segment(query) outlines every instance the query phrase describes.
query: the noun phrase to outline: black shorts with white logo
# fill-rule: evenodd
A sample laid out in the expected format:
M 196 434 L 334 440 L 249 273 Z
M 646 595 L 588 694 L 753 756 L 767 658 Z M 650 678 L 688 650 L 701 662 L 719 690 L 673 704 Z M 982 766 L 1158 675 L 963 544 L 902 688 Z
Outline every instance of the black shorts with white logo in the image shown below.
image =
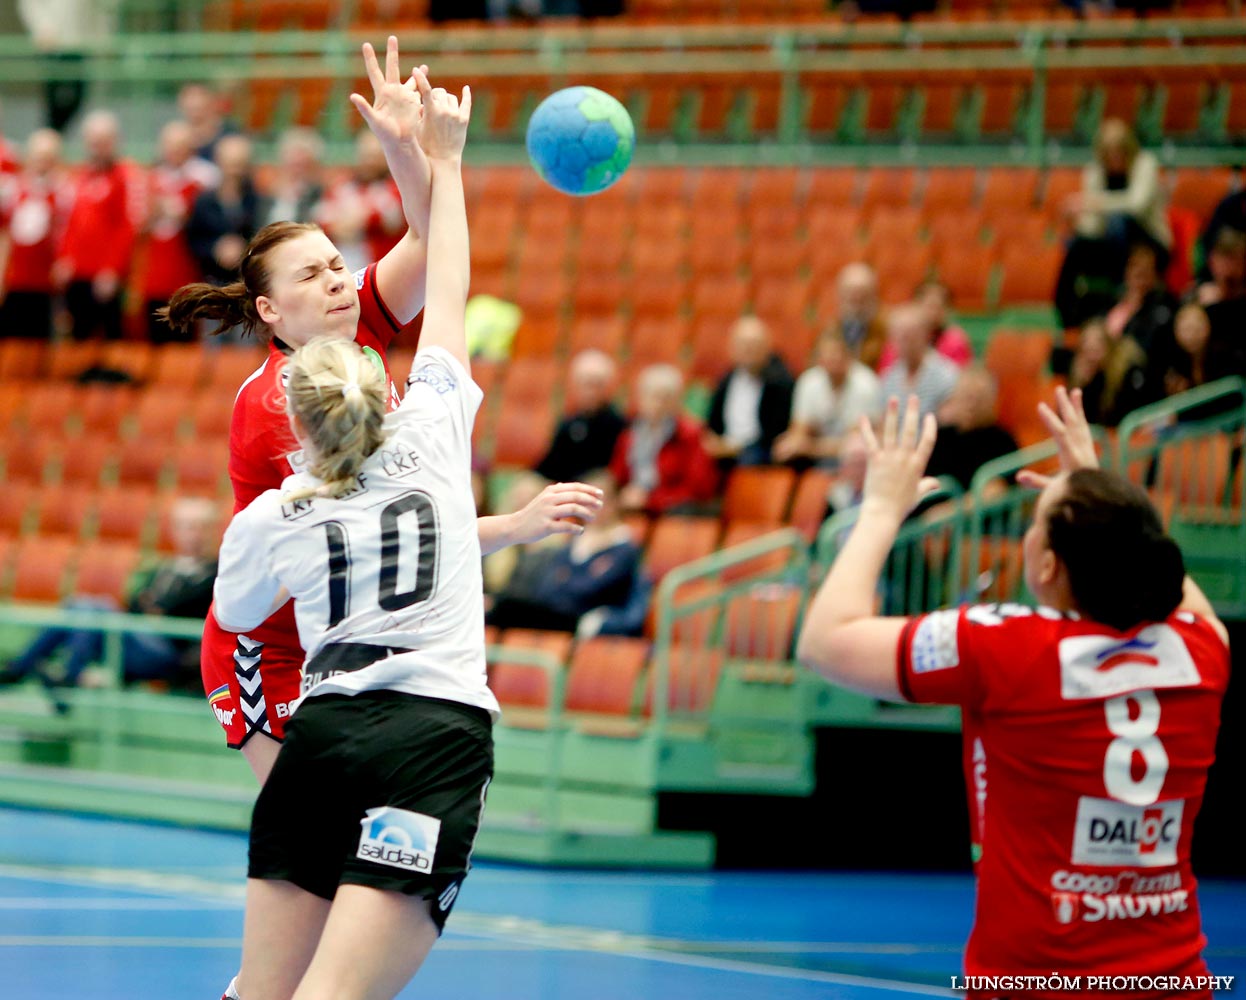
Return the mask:
M 459 703 L 378 690 L 354 695 L 323 695 L 305 699 L 287 726 L 285 741 L 254 808 L 250 837 L 249 878 L 286 880 L 325 899 L 332 899 L 340 884 L 364 885 L 430 899 L 433 919 L 441 931 L 467 872 L 493 768 L 492 722 L 487 711 Z

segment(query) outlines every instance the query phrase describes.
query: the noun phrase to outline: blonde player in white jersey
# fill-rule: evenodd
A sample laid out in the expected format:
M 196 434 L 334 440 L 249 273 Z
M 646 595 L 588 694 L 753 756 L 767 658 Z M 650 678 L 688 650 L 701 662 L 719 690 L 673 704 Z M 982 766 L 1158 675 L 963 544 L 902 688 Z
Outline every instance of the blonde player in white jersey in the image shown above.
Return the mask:
M 471 379 L 464 335 L 464 308 L 469 278 L 467 229 L 460 166 L 471 101 L 434 88 L 416 71 L 425 109 L 419 139 L 432 168 L 428 289 L 423 332 L 402 405 L 385 416 L 386 376 L 352 341 L 317 338 L 293 354 L 286 396 L 292 427 L 309 458 L 309 470 L 291 476 L 234 517 L 223 544 L 216 593 L 217 617 L 226 629 L 245 631 L 292 596 L 305 660 L 302 693 L 271 776 L 259 796 L 252 821 L 242 968 L 224 996 L 246 1000 L 379 1000 L 395 996 L 418 969 L 442 929 L 466 874 L 492 770 L 491 724 L 498 705 L 486 685 L 480 552 L 470 480 L 471 428 L 483 394 Z M 587 493 L 568 496 L 562 517 L 592 519 L 597 498 Z

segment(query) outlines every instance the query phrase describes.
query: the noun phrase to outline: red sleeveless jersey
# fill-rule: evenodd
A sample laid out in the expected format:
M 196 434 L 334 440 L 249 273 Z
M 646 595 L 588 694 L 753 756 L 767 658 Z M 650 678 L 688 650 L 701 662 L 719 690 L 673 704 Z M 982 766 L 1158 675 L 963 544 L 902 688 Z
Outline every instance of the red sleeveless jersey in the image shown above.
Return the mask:
M 913 702 L 958 704 L 963 708 L 964 760 L 978 887 L 975 921 L 964 960 L 967 976 L 1063 975 L 1205 975 L 1202 934 L 1190 857 L 1191 836 L 1214 752 L 1222 700 L 1229 677 L 1229 650 L 1209 623 L 1187 612 L 1125 632 L 1054 611 L 1007 604 L 946 610 L 918 617 L 905 626 L 898 652 L 899 689 Z

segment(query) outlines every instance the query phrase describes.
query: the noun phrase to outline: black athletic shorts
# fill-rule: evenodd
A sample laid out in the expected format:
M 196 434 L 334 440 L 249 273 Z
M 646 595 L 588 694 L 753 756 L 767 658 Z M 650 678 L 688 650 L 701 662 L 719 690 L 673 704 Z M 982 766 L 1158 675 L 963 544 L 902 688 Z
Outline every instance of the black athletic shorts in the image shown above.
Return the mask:
M 248 873 L 250 878 L 286 880 L 322 898 L 332 899 L 340 884 L 364 885 L 430 899 L 432 916 L 441 931 L 467 873 L 493 767 L 492 722 L 486 710 L 453 702 L 379 690 L 355 695 L 323 695 L 305 699 L 289 722 L 277 761 L 257 800 L 251 826 Z

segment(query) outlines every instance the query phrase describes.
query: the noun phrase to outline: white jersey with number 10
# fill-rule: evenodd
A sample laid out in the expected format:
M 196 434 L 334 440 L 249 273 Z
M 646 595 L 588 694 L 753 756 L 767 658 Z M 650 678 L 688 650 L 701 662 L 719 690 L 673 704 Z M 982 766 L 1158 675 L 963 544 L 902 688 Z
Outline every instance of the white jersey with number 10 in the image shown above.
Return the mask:
M 283 498 L 319 481 L 305 471 L 286 478 L 280 489 L 267 491 L 235 516 L 224 538 L 216 591 L 216 611 L 220 621 L 244 630 L 263 621 L 281 586 L 294 598 L 299 635 L 309 662 L 330 643 L 358 643 L 400 650 L 365 667 L 325 676 L 309 688 L 305 674 L 303 696 L 388 690 L 455 701 L 497 712 L 497 703 L 486 684 L 481 563 L 474 501 L 470 485 L 471 429 L 483 395 L 462 366 L 445 350 L 432 348 L 417 352 L 402 405 L 386 417 L 387 442 L 364 463 L 355 487 L 340 498 L 287 501 Z

